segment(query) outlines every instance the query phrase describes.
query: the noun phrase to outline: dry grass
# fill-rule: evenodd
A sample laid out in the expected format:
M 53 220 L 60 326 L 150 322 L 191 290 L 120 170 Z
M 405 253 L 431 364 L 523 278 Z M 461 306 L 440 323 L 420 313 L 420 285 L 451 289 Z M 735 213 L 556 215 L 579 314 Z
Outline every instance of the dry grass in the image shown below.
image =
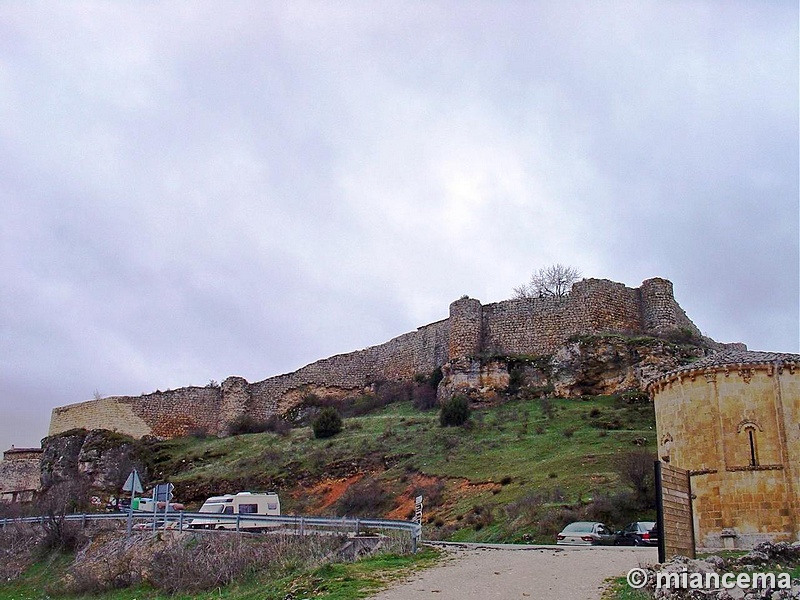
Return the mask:
M 79 552 L 66 574 L 50 591 L 73 594 L 95 594 L 145 583 L 158 590 L 168 593 L 192 593 L 222 587 L 257 573 L 313 568 L 338 558 L 337 552 L 342 545 L 342 540 L 335 536 L 307 536 L 303 537 L 275 535 L 261 536 L 166 532 L 154 538 L 149 534 L 139 534 L 127 539 L 117 535 L 97 536 L 90 545 Z
M 42 531 L 40 527 L 28 524 L 11 524 L 0 529 L 0 581 L 10 581 L 15 579 L 29 566 L 35 561 L 37 548 L 42 538 Z

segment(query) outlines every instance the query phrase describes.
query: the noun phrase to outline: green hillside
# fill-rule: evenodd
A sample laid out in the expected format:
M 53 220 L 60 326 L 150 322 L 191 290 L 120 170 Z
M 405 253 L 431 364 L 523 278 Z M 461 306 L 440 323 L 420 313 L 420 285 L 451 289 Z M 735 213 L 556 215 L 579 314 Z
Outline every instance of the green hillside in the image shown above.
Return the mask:
M 545 387 L 510 385 L 506 392 L 473 396 L 470 418 L 462 427 L 442 427 L 439 409 L 424 410 L 386 389 L 338 404 L 345 415 L 342 431 L 330 438 L 316 439 L 311 428 L 276 420 L 258 427 L 277 430 L 218 438 L 200 434 L 161 442 L 151 438 L 136 440 L 112 432 L 76 430 L 48 439 L 47 474 L 64 483 L 53 486 L 42 498 L 68 491 L 58 487 L 90 480 L 76 465 L 90 457 L 93 477 L 89 488 L 76 486 L 77 495 L 115 491 L 96 484 L 129 473 L 132 460 L 140 469 L 146 487 L 165 480 L 175 484 L 175 499 L 196 510 L 207 496 L 242 491 L 278 491 L 284 514 L 365 516 L 410 519 L 414 513 L 414 497 L 424 497 L 423 538 L 462 541 L 555 543 L 555 534 L 569 521 L 591 519 L 619 529 L 631 520 L 654 518 L 652 474 L 656 440 L 653 405 L 642 392 L 568 399 L 536 396 L 553 393 Z M 136 535 L 133 546 L 115 532 L 93 537 L 87 554 L 73 554 L 88 541 L 77 534 L 71 546 L 64 546 L 66 529 L 48 547 L 46 531 L 37 543 L 18 537 L 34 531 L 6 528 L 9 555 L 19 559 L 6 562 L 7 582 L 0 586 L 0 599 L 70 594 L 82 597 L 131 598 L 195 597 L 258 598 L 320 597 L 357 598 L 381 588 L 389 581 L 436 561 L 438 553 L 429 549 L 416 555 L 381 554 L 353 563 L 340 563 L 333 538 L 321 538 L 311 545 L 266 537 Z M 310 404 L 299 409 L 296 421 L 312 422 L 325 402 L 309 397 Z M 231 576 L 223 582 L 208 578 L 224 563 Z M 124 569 L 124 580 L 108 579 L 108 564 Z M 272 543 L 278 543 L 286 556 L 276 562 Z M 152 564 L 139 564 L 141 557 L 156 557 Z M 154 565 L 167 571 L 155 578 Z M 434 389 L 435 382 L 416 382 Z M 324 541 L 335 546 L 316 547 Z
M 425 500 L 425 537 L 433 539 L 552 542 L 562 523 L 579 517 L 596 518 L 618 528 L 633 518 L 652 517 L 647 478 L 655 448 L 654 408 L 644 394 L 633 393 L 616 396 L 596 396 L 579 399 L 514 399 L 473 410 L 470 421 L 462 427 L 441 427 L 437 411 L 417 411 L 410 402 L 396 402 L 363 416 L 345 418 L 343 431 L 330 439 L 315 439 L 310 427 L 295 428 L 281 434 L 259 433 L 221 438 L 185 438 L 148 444 L 149 470 L 157 480 L 168 480 L 176 484 L 176 498 L 194 507 L 212 494 L 273 489 L 281 494 L 283 513 L 369 515 L 408 519 L 413 515 L 413 498 L 421 493 Z

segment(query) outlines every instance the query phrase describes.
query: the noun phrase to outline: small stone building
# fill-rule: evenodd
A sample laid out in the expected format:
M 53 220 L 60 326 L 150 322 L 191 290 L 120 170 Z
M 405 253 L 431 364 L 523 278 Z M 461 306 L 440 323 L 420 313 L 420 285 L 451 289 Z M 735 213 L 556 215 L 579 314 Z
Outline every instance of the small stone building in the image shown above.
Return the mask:
M 0 463 L 0 502 L 27 502 L 33 500 L 34 495 L 40 488 L 40 459 L 43 452 L 41 448 L 12 448 L 3 453 L 3 459 Z
M 762 541 L 797 540 L 800 535 L 800 364 L 800 355 L 779 353 L 729 350 L 717 353 L 664 375 L 650 384 L 649 388 L 655 404 L 659 459 L 689 471 L 693 497 L 693 515 L 696 544 L 702 548 L 751 548 Z

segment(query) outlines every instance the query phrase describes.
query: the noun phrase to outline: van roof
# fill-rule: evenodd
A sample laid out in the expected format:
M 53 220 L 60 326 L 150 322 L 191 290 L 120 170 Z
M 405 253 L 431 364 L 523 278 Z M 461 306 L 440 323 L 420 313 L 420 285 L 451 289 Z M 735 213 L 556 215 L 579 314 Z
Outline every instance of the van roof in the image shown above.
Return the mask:
M 234 498 L 244 496 L 278 496 L 276 492 L 257 493 L 251 492 L 238 492 L 236 495 L 228 494 L 220 496 L 213 496 L 208 498 L 204 503 L 220 503 L 231 502 Z

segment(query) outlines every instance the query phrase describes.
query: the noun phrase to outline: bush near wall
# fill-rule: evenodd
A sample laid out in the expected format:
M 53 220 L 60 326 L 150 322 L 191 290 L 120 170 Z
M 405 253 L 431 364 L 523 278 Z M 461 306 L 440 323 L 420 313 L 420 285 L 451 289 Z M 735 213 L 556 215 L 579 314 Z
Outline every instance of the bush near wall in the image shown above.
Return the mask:
M 332 437 L 339 433 L 342 429 L 343 422 L 339 413 L 334 407 L 324 407 L 313 421 L 312 426 L 315 438 L 322 439 Z
M 464 396 L 458 395 L 450 399 L 443 402 L 441 406 L 440 415 L 440 424 L 442 427 L 461 426 L 469 420 L 470 416 L 470 411 L 468 399 Z

